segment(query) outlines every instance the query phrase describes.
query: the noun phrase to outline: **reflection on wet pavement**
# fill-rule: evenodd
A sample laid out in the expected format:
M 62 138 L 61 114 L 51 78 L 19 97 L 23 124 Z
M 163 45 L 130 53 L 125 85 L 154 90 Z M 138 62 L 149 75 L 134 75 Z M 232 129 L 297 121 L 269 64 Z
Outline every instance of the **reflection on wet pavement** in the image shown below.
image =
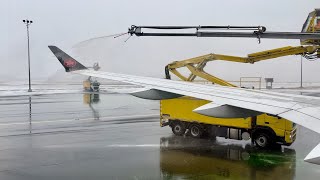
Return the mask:
M 159 127 L 159 102 L 140 99 L 128 95 L 110 94 L 62 94 L 25 97 L 0 97 L 0 179 L 75 179 L 79 180 L 84 179 L 280 179 L 318 179 L 320 174 L 319 166 L 304 162 L 303 159 L 306 155 L 319 141 L 320 135 L 299 126 L 296 142 L 290 147 L 265 151 L 259 150 L 244 141 L 227 140 L 222 138 L 217 138 L 213 140 L 173 136 L 170 127 Z
M 219 178 L 238 179 L 276 179 L 280 177 L 283 179 L 293 179 L 295 176 L 296 152 L 292 149 L 282 148 L 265 151 L 255 148 L 248 144 L 244 145 L 238 144 L 228 144 L 222 143 L 212 140 L 196 139 L 189 137 L 183 137 L 173 136 L 171 137 L 164 137 L 160 139 L 161 148 L 160 157 L 160 168 L 165 179 L 170 179 L 173 177 L 179 177 L 183 179 L 215 179 Z
M 20 135 L 32 133 L 39 133 L 43 132 L 77 130 L 86 129 L 103 124 L 119 124 L 139 121 L 142 122 L 154 122 L 159 117 L 158 102 L 149 102 L 145 105 L 144 101 L 130 96 L 117 95 L 113 94 L 80 94 L 63 94 L 47 95 L 35 96 L 11 97 L 1 98 L 0 103 L 1 107 L 0 112 L 0 136 L 16 135 Z

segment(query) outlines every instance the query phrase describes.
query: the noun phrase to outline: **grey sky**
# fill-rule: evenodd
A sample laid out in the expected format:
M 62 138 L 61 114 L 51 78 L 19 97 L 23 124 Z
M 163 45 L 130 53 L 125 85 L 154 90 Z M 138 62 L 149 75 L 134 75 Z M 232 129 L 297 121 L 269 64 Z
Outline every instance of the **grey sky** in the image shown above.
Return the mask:
M 180 60 L 210 53 L 215 53 L 244 56 L 249 53 L 290 45 L 294 46 L 299 45 L 299 40 L 268 40 L 262 39 L 262 43 L 258 44 L 256 39 L 206 38 L 183 38 L 133 37 L 126 43 L 123 43 L 127 36 L 116 39 L 112 38 L 105 38 L 91 41 L 75 46 L 77 43 L 91 38 L 124 32 L 133 24 L 138 25 L 263 25 L 272 31 L 299 31 L 309 12 L 320 7 L 320 0 L 273 0 L 265 1 L 259 0 L 241 1 L 237 0 L 221 1 L 206 0 L 201 1 L 189 0 L 163 0 L 159 1 L 141 0 L 131 1 L 117 0 L 111 1 L 93 0 L 89 1 L 81 0 L 56 1 L 42 0 L 0 0 L 0 13 L 2 22 L 0 28 L 0 59 L 2 64 L 0 68 L 0 82 L 6 81 L 10 79 L 27 79 L 27 72 L 26 29 L 21 19 L 28 18 L 34 21 L 30 28 L 31 44 L 31 54 L 32 76 L 36 79 L 51 79 L 61 67 L 48 49 L 46 45 L 57 45 L 73 56 L 80 59 L 88 66 L 97 60 L 102 66 L 103 70 L 126 73 L 163 77 L 165 65 L 175 60 Z M 208 65 L 207 71 L 227 80 L 238 80 L 240 76 L 250 76 L 273 77 L 278 81 L 299 81 L 300 57 L 296 56 L 291 56 L 265 62 L 261 62 L 254 65 L 222 62 L 213 62 Z M 319 76 L 320 62 L 311 62 L 304 60 L 305 80 L 319 82 Z

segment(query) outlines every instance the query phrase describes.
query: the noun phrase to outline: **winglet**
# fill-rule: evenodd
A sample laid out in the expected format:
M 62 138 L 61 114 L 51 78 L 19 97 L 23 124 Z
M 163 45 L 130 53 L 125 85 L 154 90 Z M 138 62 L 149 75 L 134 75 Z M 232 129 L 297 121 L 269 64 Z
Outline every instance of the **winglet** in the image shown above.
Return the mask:
M 69 72 L 79 70 L 87 69 L 86 67 L 64 52 L 62 50 L 55 46 L 48 46 L 49 48 L 52 52 L 57 58 L 64 68 L 65 68 L 66 72 Z

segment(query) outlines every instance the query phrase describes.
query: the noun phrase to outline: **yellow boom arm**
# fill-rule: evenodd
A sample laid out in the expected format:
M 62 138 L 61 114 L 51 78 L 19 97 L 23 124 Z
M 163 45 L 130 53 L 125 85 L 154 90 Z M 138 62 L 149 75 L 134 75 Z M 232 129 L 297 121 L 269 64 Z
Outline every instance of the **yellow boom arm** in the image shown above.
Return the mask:
M 259 61 L 271 59 L 285 56 L 294 55 L 312 55 L 318 58 L 320 57 L 320 46 L 300 46 L 294 47 L 289 46 L 260 52 L 250 54 L 246 57 L 231 56 L 227 55 L 215 54 L 209 54 L 201 56 L 180 61 L 176 61 L 167 65 L 166 68 L 166 78 L 170 79 L 169 71 L 174 74 L 181 79 L 185 81 L 192 81 L 198 76 L 211 82 L 214 83 L 225 86 L 230 86 L 234 87 L 236 86 L 223 80 L 219 78 L 209 74 L 203 70 L 207 62 L 217 60 L 221 60 L 234 62 L 245 63 L 254 63 Z M 187 67 L 191 74 L 187 77 L 181 74 L 177 69 L 183 67 Z

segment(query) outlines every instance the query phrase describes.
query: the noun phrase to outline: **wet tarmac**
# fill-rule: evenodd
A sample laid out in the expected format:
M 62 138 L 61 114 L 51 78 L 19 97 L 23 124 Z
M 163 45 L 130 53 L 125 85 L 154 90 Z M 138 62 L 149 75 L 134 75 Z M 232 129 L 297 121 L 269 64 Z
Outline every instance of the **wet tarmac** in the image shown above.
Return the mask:
M 34 180 L 41 179 L 141 179 L 274 179 L 320 179 L 320 166 L 307 163 L 302 160 L 320 140 L 320 135 L 299 126 L 297 140 L 292 146 L 268 151 L 259 150 L 251 146 L 250 142 L 244 141 L 227 140 L 220 138 L 213 140 L 173 136 L 170 127 L 159 127 L 159 102 L 140 99 L 128 95 L 110 94 L 87 94 L 76 93 L 72 94 L 58 94 L 50 95 L 11 97 L 0 97 L 0 179 L 30 179 Z

